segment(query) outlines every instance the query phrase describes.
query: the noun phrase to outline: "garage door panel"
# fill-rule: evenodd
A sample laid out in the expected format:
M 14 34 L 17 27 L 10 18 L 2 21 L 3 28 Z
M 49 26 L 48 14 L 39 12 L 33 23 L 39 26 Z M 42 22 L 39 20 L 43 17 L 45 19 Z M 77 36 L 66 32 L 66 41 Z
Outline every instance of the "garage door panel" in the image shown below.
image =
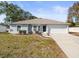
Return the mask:
M 51 29 L 51 33 L 66 33 L 66 29 Z
M 67 33 L 67 26 L 54 26 L 50 27 L 50 34 L 59 33 Z

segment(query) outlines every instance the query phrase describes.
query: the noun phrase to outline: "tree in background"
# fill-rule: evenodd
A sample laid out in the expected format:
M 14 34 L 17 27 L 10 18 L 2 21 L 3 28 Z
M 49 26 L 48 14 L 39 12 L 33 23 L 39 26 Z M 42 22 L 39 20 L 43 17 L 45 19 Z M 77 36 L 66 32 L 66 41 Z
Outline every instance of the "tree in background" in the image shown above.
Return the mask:
M 72 22 L 74 20 L 71 18 L 76 17 L 74 18 L 79 19 L 79 2 L 75 2 L 73 5 L 73 6 L 70 7 L 68 11 L 68 20 L 66 21 Z
M 79 18 L 79 2 L 75 2 L 73 5 L 73 6 L 70 7 L 68 11 L 68 18 L 67 22 L 72 24 L 76 24 L 75 23 L 78 22 Z M 76 19 L 73 19 L 74 18 Z M 76 22 L 74 22 L 74 21 L 75 21 Z
M 73 22 L 72 17 L 72 8 L 70 7 L 68 11 L 68 18 L 67 22 L 69 23 Z
M 9 21 L 14 22 L 24 20 L 38 18 L 34 16 L 30 13 L 30 12 L 22 10 L 21 8 L 16 5 L 12 4 L 14 3 L 9 3 L 5 1 L 3 2 L 2 0 L 0 3 L 0 14 L 5 14 L 6 15 L 5 22 L 11 22 Z

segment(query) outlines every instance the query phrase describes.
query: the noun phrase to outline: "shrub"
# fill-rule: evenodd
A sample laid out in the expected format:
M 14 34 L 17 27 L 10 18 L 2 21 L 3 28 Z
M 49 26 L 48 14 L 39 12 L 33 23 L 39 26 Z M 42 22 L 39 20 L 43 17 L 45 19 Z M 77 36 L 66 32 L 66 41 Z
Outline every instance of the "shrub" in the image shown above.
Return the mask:
M 75 24 L 76 23 L 72 22 L 68 25 L 71 27 L 75 26 Z

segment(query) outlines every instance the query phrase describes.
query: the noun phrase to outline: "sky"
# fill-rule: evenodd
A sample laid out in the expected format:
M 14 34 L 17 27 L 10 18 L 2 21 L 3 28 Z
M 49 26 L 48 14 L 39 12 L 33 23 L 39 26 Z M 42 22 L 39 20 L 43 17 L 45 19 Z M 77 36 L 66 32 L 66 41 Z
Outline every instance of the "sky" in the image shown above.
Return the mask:
M 9 3 L 13 3 L 13 4 L 17 5 L 23 9 L 23 10 L 28 11 L 33 14 L 33 15 L 38 17 L 39 18 L 51 19 L 52 21 L 52 19 L 55 20 L 66 22 L 67 19 L 68 9 L 70 7 L 73 5 L 74 1 L 9 1 Z M 3 18 L 4 19 L 6 17 L 5 14 L 1 14 L 3 15 L 0 15 L 0 22 L 4 22 Z

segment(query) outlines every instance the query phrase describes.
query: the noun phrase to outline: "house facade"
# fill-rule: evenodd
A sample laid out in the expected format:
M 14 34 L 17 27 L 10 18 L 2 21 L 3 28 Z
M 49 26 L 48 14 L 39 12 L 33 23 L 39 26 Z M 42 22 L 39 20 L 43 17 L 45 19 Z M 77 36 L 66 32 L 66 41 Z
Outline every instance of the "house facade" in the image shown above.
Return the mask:
M 68 33 L 68 25 L 62 22 L 60 22 L 55 20 L 41 19 L 42 18 L 38 19 L 27 20 L 15 22 L 11 24 L 10 25 L 10 31 L 9 32 L 13 34 L 17 34 L 22 33 L 26 34 L 37 33 L 42 33 L 40 34 L 47 33 L 45 34 L 50 35 L 54 33 Z
M 0 24 L 0 32 L 7 32 L 7 28 L 6 25 L 2 24 Z

